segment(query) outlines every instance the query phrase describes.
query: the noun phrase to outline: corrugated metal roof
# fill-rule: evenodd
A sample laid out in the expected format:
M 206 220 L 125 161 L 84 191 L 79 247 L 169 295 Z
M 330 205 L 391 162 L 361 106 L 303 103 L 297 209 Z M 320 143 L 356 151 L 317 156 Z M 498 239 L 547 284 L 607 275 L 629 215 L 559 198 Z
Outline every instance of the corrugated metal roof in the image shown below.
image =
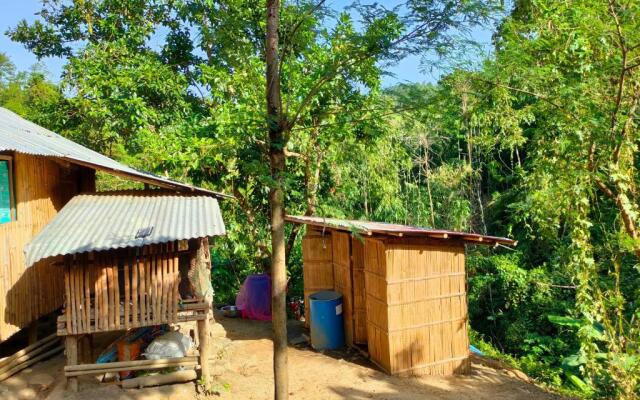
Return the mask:
M 54 256 L 139 246 L 188 239 L 221 235 L 225 235 L 225 228 L 217 200 L 209 196 L 185 195 L 168 194 L 162 191 L 129 191 L 125 192 L 106 192 L 78 195 L 71 199 L 40 233 L 25 246 L 26 264 L 30 266 L 42 259 Z M 139 233 L 148 227 L 151 231 L 149 235 L 141 238 Z
M 233 198 L 231 196 L 171 180 L 129 167 L 103 155 L 80 145 L 55 133 L 25 119 L 4 108 L 0 107 L 0 151 L 13 151 L 26 154 L 60 158 L 70 162 L 101 170 L 138 181 L 176 190 L 185 190 L 223 198 Z
M 378 222 L 330 218 L 310 216 L 286 216 L 286 220 L 290 222 L 329 228 L 352 232 L 356 232 L 365 235 L 371 235 L 375 234 L 393 236 L 418 236 L 439 239 L 458 239 L 476 244 L 494 245 L 498 244 L 511 245 L 517 245 L 516 241 L 508 238 L 482 235 L 474 233 L 432 229 L 406 225 Z

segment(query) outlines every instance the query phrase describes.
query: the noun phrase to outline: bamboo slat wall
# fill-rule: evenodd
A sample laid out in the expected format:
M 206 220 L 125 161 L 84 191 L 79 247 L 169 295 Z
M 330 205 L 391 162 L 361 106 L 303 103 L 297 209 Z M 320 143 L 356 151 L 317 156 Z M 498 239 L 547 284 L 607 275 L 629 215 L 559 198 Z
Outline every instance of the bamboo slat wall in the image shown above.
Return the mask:
M 469 364 L 468 355 L 466 281 L 464 244 L 460 242 L 423 239 L 380 237 L 367 237 L 363 240 L 347 233 L 329 229 L 323 231 L 307 226 L 307 233 L 303 239 L 304 284 L 306 305 L 310 294 L 322 290 L 334 290 L 343 294 L 343 314 L 345 322 L 345 337 L 348 344 L 367 344 L 370 358 L 387 372 L 396 375 L 447 375 L 467 372 Z M 306 321 L 311 321 L 307 305 Z
M 352 276 L 353 290 L 353 317 L 354 343 L 359 344 L 367 344 L 366 301 L 364 255 L 364 239 L 353 237 L 351 239 Z
M 57 266 L 51 265 L 52 260 L 44 260 L 27 269 L 24 263 L 24 247 L 57 213 L 73 196 L 81 191 L 95 191 L 95 177 L 93 171 L 80 167 L 61 163 L 42 157 L 18 154 L 14 154 L 13 162 L 14 178 L 14 190 L 17 220 L 0 225 L 0 343 L 19 330 L 38 318 L 57 309 L 62 305 L 64 292 L 63 276 Z
M 177 242 L 159 245 L 152 245 L 137 249 L 99 252 L 65 257 L 65 328 L 59 334 L 73 335 L 126 329 L 145 326 L 179 322 L 180 302 L 179 285 L 180 281 L 178 247 Z M 208 307 L 203 300 L 203 308 Z
M 368 347 L 371 358 L 389 373 L 404 375 L 450 375 L 456 373 L 465 373 L 468 369 L 469 346 L 467 332 L 467 314 L 464 248 L 463 244 L 427 244 L 423 242 L 395 239 L 385 241 L 367 238 L 365 242 L 365 274 L 367 301 Z
M 309 295 L 322 290 L 334 290 L 334 277 L 332 259 L 332 244 L 331 233 L 307 228 L 307 232 L 303 238 L 303 263 L 304 301 L 307 306 L 305 309 L 305 325 L 309 327 L 310 316 Z
M 352 294 L 353 294 L 351 274 L 352 270 L 351 265 L 351 238 L 349 233 L 334 231 L 332 234 L 332 239 L 334 286 L 334 290 L 342 294 L 342 304 L 344 328 L 345 342 L 349 345 L 353 345 L 353 307 Z

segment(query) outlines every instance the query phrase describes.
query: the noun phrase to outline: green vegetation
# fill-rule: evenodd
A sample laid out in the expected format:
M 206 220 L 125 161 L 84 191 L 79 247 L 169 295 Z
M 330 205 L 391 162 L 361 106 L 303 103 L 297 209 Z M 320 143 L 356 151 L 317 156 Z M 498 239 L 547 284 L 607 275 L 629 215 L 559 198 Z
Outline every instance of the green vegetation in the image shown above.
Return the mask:
M 550 387 L 584 397 L 637 398 L 640 393 L 640 253 L 638 167 L 640 80 L 640 3 L 636 1 L 516 0 L 504 11 L 499 1 L 442 1 L 414 0 L 395 10 L 360 2 L 338 14 L 322 2 L 286 2 L 281 6 L 280 57 L 284 142 L 279 144 L 287 156 L 283 183 L 287 213 L 371 219 L 510 236 L 520 241 L 516 249 L 468 248 L 469 308 L 474 343 L 485 352 L 502 358 Z M 61 56 L 67 61 L 60 85 L 47 81 L 41 69 L 17 73 L 6 54 L 0 56 L 0 104 L 32 120 L 134 166 L 233 194 L 237 200 L 222 202 L 229 235 L 215 245 L 213 282 L 219 302 L 229 302 L 247 273 L 268 270 L 270 262 L 269 193 L 274 186 L 269 163 L 270 136 L 265 97 L 265 2 L 254 0 L 136 0 L 68 1 L 44 2 L 41 22 L 21 22 L 7 33 L 38 56 Z M 383 89 L 380 82 L 386 66 L 409 54 L 425 55 L 425 68 L 445 60 L 450 67 L 437 84 L 409 84 Z M 493 56 L 483 60 L 459 56 L 469 49 L 468 33 L 478 24 L 496 24 Z M 301 254 L 298 230 L 286 227 L 289 294 L 301 293 Z M 104 180 L 101 187 L 123 187 L 122 181 Z

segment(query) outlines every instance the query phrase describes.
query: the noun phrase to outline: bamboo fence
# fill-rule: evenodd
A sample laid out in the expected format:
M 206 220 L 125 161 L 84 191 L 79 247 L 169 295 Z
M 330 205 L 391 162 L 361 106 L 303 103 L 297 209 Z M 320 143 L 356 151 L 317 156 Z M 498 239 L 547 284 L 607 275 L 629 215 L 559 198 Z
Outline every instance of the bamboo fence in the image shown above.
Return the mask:
M 137 327 L 179 322 L 183 320 L 195 320 L 205 318 L 208 305 L 203 301 L 185 305 L 181 305 L 179 286 L 181 278 L 180 274 L 178 244 L 173 242 L 168 244 L 150 245 L 135 249 L 97 252 L 65 257 L 64 273 L 65 291 L 65 313 L 59 320 L 58 335 L 74 335 L 128 329 Z M 190 316 L 182 316 L 186 312 L 192 312 Z

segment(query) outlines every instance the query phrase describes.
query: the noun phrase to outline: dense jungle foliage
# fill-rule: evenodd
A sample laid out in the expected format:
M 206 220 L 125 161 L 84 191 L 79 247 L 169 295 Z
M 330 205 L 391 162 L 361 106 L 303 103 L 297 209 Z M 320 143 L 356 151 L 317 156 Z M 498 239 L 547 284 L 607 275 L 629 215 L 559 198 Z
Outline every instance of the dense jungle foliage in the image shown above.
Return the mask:
M 519 240 L 517 247 L 488 249 L 468 247 L 469 306 L 473 343 L 490 354 L 505 358 L 545 385 L 582 397 L 637 398 L 640 392 L 640 268 L 638 128 L 640 89 L 640 1 L 517 0 L 513 2 L 408 0 L 395 8 L 358 0 L 346 10 L 337 10 L 324 2 L 285 1 L 281 10 L 281 64 L 288 125 L 286 199 L 287 213 L 370 219 L 509 236 Z M 19 23 L 6 33 L 39 57 L 56 56 L 67 60 L 60 83 L 52 83 L 41 67 L 18 73 L 7 55 L 0 54 L 0 104 L 40 124 L 131 165 L 236 196 L 222 205 L 229 235 L 215 244 L 213 281 L 218 302 L 230 302 L 246 274 L 269 269 L 268 195 L 270 184 L 264 93 L 264 3 L 256 0 L 103 0 L 99 1 L 43 0 L 39 21 Z M 424 56 L 424 68 L 448 68 L 437 83 L 380 86 L 387 67 L 411 53 Z M 288 226 L 287 255 L 290 295 L 301 294 L 300 235 L 295 227 Z M 494 27 L 492 56 L 484 58 L 471 57 L 474 26 Z M 126 187 L 128 183 L 103 177 L 102 188 Z

